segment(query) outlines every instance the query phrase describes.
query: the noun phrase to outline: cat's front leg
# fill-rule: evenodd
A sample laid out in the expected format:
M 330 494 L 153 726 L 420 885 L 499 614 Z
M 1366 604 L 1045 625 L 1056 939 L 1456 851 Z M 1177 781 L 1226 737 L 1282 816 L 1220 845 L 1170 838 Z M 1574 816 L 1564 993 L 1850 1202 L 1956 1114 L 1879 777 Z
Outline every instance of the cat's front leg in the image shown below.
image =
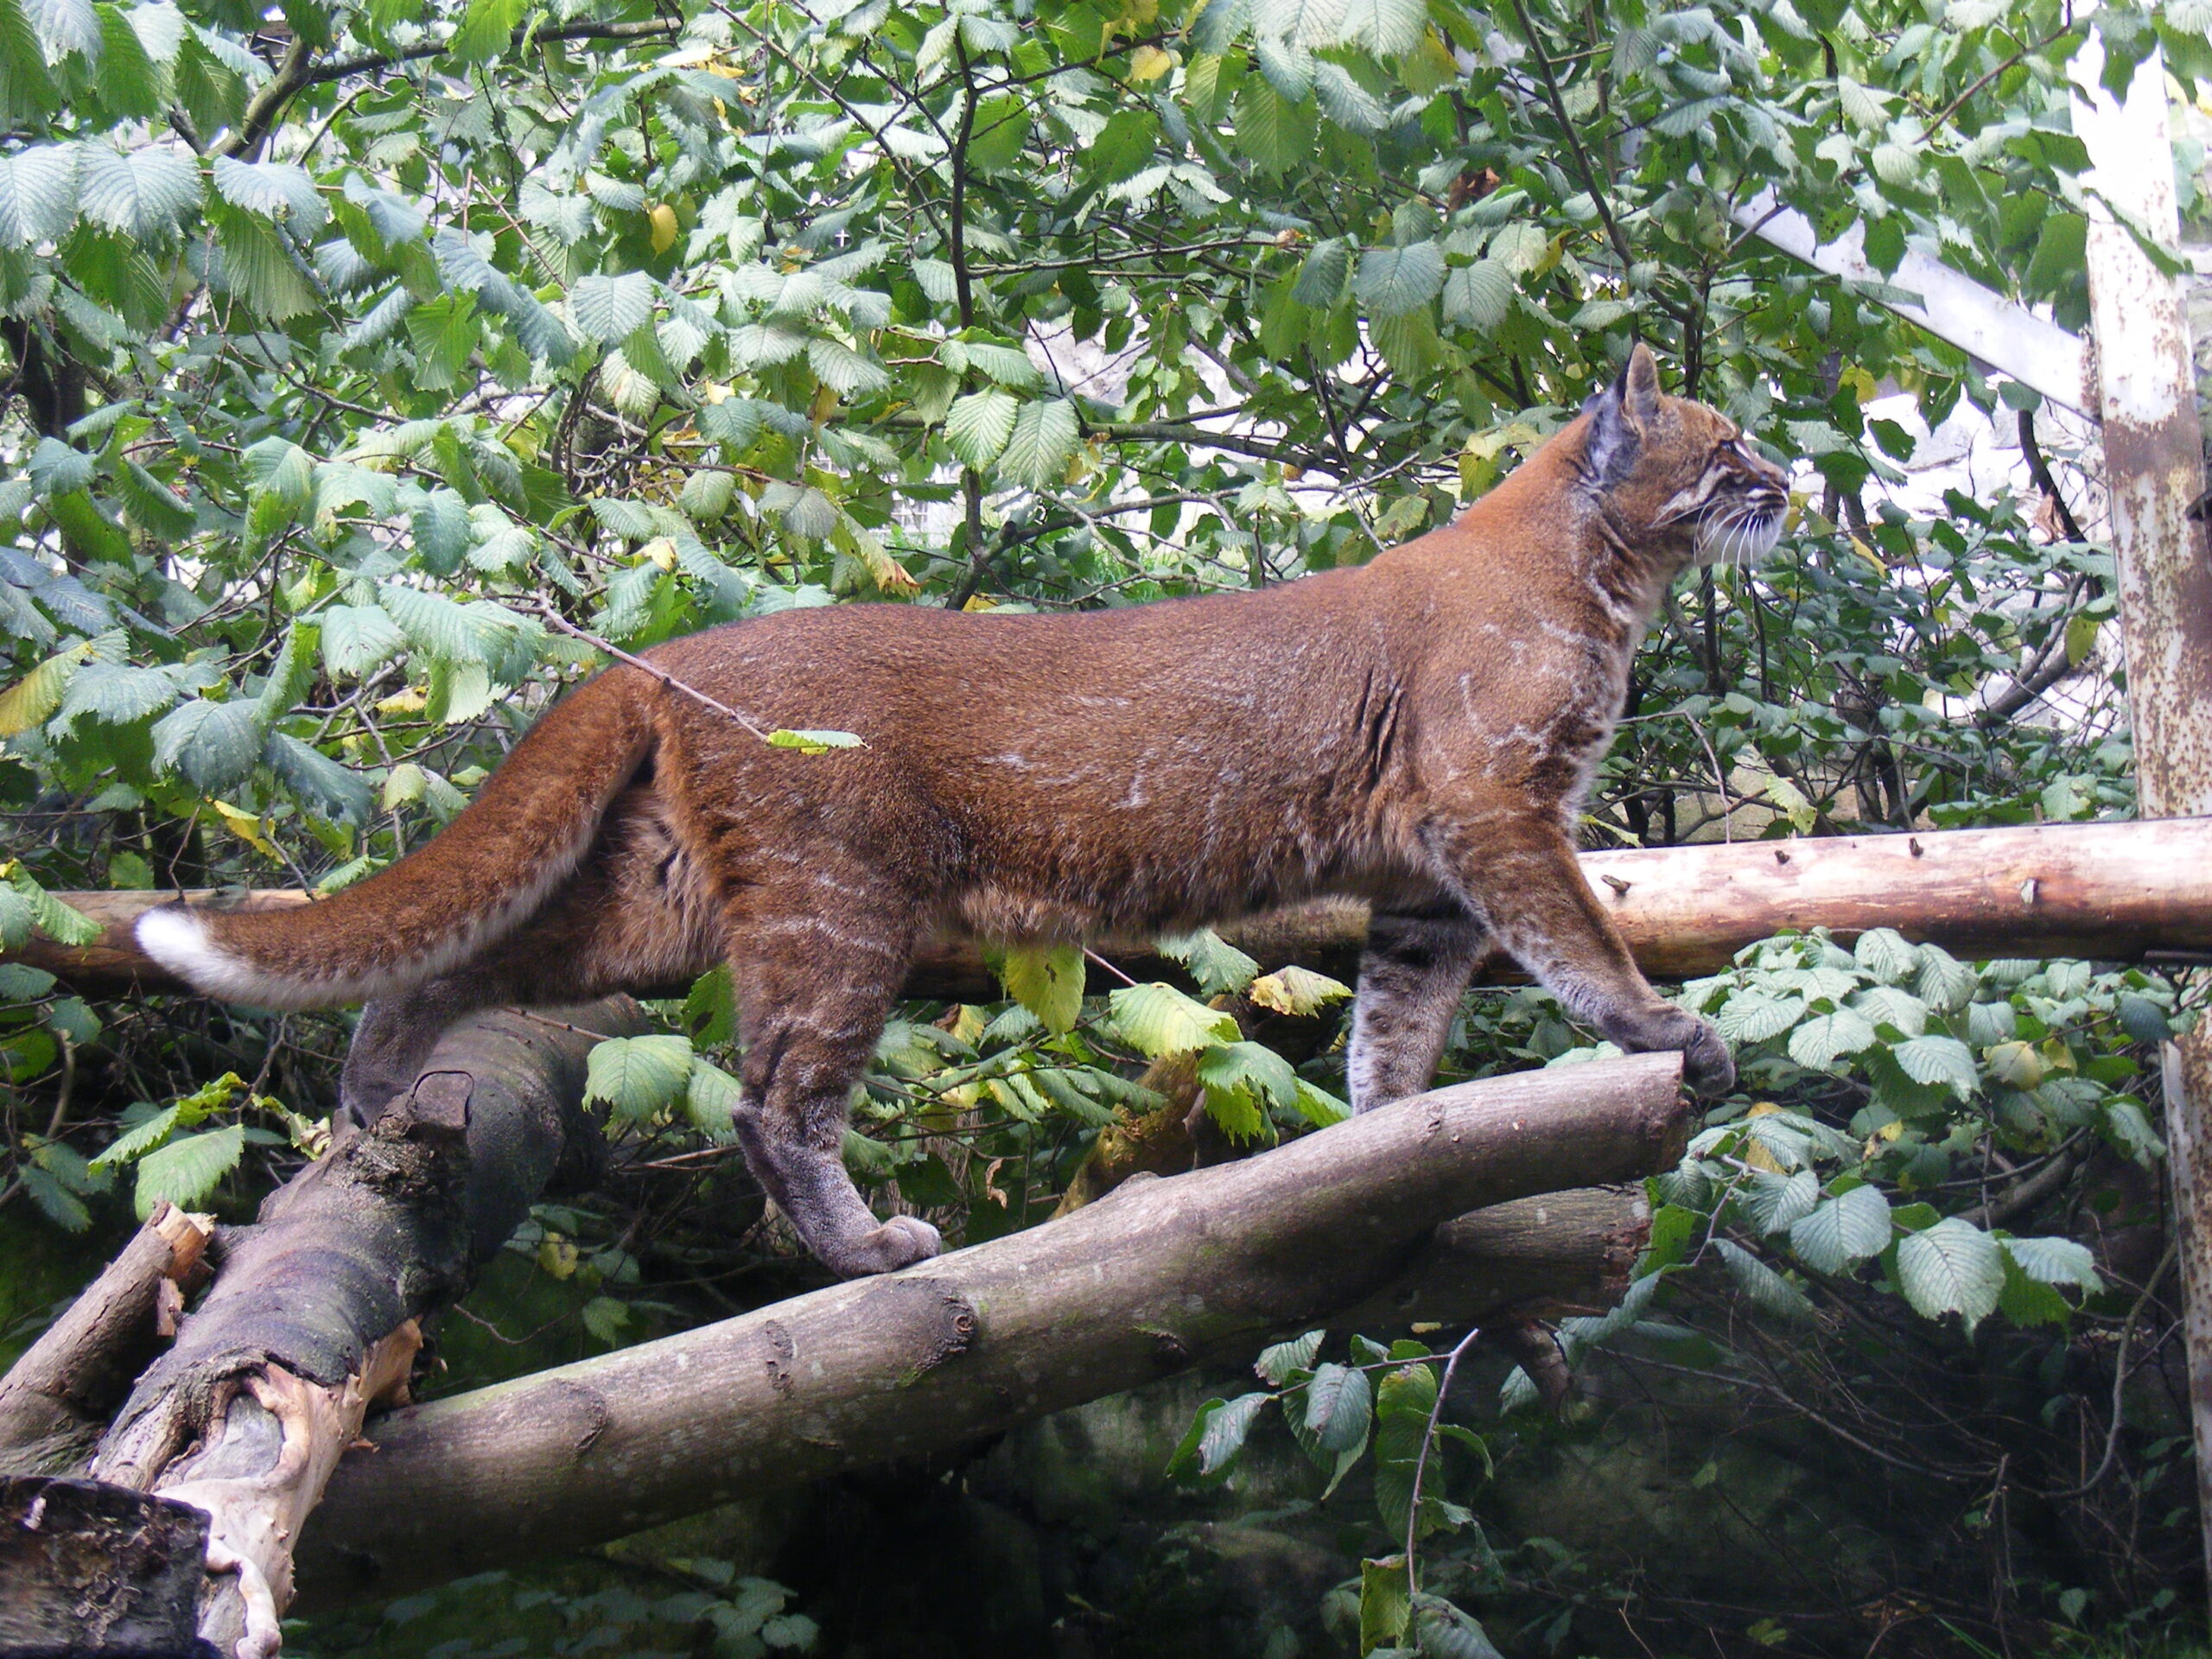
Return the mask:
M 1613 922 L 1591 889 L 1564 834 L 1544 817 L 1533 814 L 1479 823 L 1441 822 L 1430 828 L 1430 848 L 1506 950 L 1578 1017 L 1594 1026 L 1603 1036 L 1630 1052 L 1676 1049 L 1683 1054 L 1684 1079 L 1694 1091 L 1708 1097 L 1725 1095 L 1734 1087 L 1735 1070 L 1728 1047 L 1710 1022 L 1659 997 L 1637 967 Z
M 1472 970 L 1490 947 L 1488 931 L 1459 899 L 1440 893 L 1429 900 L 1377 906 L 1372 912 L 1359 966 L 1347 1069 L 1353 1111 L 1364 1112 L 1427 1089 Z

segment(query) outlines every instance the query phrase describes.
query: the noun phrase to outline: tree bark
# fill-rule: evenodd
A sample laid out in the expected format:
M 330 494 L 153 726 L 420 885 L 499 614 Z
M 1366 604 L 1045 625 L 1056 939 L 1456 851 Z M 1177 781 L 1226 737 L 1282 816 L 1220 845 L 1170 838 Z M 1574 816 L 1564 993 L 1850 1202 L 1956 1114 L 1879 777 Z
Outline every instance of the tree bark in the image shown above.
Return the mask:
M 372 1403 L 403 1389 L 421 1338 L 417 1320 L 461 1296 L 481 1262 L 499 1249 L 561 1165 L 597 1147 L 596 1132 L 582 1109 L 586 1058 L 598 1034 L 633 1034 L 644 1023 L 633 1003 L 621 998 L 552 1018 L 502 1010 L 460 1021 L 442 1038 L 410 1090 L 270 1197 L 253 1225 L 219 1230 L 211 1249 L 219 1271 L 200 1307 L 182 1320 L 175 1345 L 144 1371 L 101 1441 L 92 1466 L 94 1521 L 112 1529 L 114 1506 L 137 1500 L 149 1527 L 181 1502 L 205 1516 L 205 1582 L 198 1596 L 197 1633 L 221 1655 L 260 1659 L 277 1650 L 280 1621 L 293 1593 L 292 1545 Z M 175 1251 L 156 1264 L 147 1230 L 0 1388 L 0 1402 L 81 1397 L 129 1344 L 149 1266 L 174 1272 Z M 16 1586 L 50 1605 L 100 1603 L 92 1588 L 74 1580 Z M 24 1527 L 32 1504 L 51 1505 L 87 1483 L 15 1489 Z M 89 1560 L 98 1548 L 81 1544 L 30 1560 L 27 1571 Z M 0 1418 L 36 1432 L 35 1408 Z
M 1263 1339 L 1340 1318 L 1477 1317 L 1546 1294 L 1570 1303 L 1618 1278 L 1641 1234 L 1636 1198 L 1614 1194 L 1560 1199 L 1556 1222 L 1543 1202 L 1440 1225 L 1468 1211 L 1582 1185 L 1637 1179 L 1677 1161 L 1691 1115 L 1679 1091 L 1680 1057 L 1669 1052 L 1514 1075 L 1420 1095 L 1246 1160 L 1171 1178 L 1137 1179 L 1067 1217 L 888 1275 L 837 1286 L 704 1328 L 385 1417 L 374 1427 L 376 1451 L 343 1460 L 301 1544 L 303 1578 L 315 1603 L 402 1589 L 624 1535 L 750 1493 L 868 1464 L 952 1452 L 1009 1426 L 1221 1356 L 1247 1357 Z M 1554 1230 L 1562 1222 L 1580 1230 L 1571 1246 Z
M 1649 977 L 1669 981 L 1719 971 L 1744 945 L 1786 929 L 1825 925 L 1846 939 L 1878 926 L 1968 956 L 2200 960 L 2212 955 L 2212 817 L 2180 819 L 1751 842 L 1583 854 L 1582 867 Z M 73 949 L 41 940 L 0 957 L 41 967 L 88 995 L 188 989 L 136 950 L 126 924 L 175 894 L 108 891 L 56 895 L 110 928 L 93 945 Z M 1224 936 L 1270 967 L 1293 961 L 1350 973 L 1366 923 L 1363 906 L 1325 902 L 1291 908 L 1221 929 Z M 920 959 L 905 990 L 909 997 L 974 1001 L 1003 995 L 974 944 L 944 943 Z M 1103 940 L 1096 949 L 1128 971 L 1173 977 L 1179 970 L 1154 958 L 1149 942 Z M 308 902 L 297 889 L 186 895 L 202 901 L 225 896 L 261 907 Z M 1118 982 L 1094 965 L 1096 992 Z M 687 986 L 639 987 L 639 994 L 688 989 Z
M 89 1459 L 136 1375 L 155 1357 L 160 1339 L 174 1334 L 184 1291 L 191 1287 L 213 1227 L 212 1217 L 188 1215 L 163 1203 L 119 1255 L 0 1379 L 0 1475 L 54 1475 L 80 1466 Z

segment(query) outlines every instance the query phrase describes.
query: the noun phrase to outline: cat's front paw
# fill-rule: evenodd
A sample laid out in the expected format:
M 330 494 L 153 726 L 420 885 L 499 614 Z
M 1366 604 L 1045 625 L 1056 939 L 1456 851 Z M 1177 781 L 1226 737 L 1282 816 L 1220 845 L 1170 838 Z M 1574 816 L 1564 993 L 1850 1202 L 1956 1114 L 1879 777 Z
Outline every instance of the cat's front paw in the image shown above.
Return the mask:
M 893 1217 L 836 1253 L 837 1259 L 828 1263 L 843 1277 L 858 1277 L 891 1272 L 938 1255 L 944 1247 L 938 1229 L 916 1217 L 904 1215 Z
M 1706 1098 L 1718 1098 L 1732 1091 L 1737 1076 L 1732 1053 L 1715 1027 L 1707 1020 L 1696 1019 L 1694 1028 L 1681 1045 L 1685 1082 L 1694 1092 Z

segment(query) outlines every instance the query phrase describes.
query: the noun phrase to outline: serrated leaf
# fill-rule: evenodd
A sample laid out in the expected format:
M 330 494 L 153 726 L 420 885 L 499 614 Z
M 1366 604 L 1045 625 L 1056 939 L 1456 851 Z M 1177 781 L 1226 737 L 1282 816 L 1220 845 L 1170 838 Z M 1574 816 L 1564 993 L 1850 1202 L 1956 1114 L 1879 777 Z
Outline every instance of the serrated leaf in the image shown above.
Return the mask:
M 1351 243 L 1344 238 L 1329 238 L 1316 243 L 1304 258 L 1291 291 L 1291 297 L 1300 305 L 1325 308 L 1333 303 L 1342 292 L 1351 265 Z
M 1714 1240 L 1731 1276 L 1757 1310 L 1795 1322 L 1811 1322 L 1818 1317 L 1811 1303 L 1795 1286 L 1750 1251 L 1727 1239 Z
M 1427 9 L 1421 0 L 1347 0 L 1338 25 L 1339 39 L 1347 43 L 1363 45 L 1378 58 L 1393 59 L 1405 55 L 1421 43 L 1427 20 Z
M 634 1122 L 645 1120 L 670 1106 L 689 1083 L 693 1064 L 693 1049 L 689 1039 L 679 1035 L 652 1034 L 641 1037 L 603 1039 L 592 1048 L 588 1062 L 586 1101 L 608 1104 L 617 1120 Z
M 405 637 L 383 608 L 378 606 L 334 605 L 321 613 L 322 652 L 326 673 L 334 679 L 365 677 L 398 653 L 405 646 Z
M 1294 1372 L 1311 1369 L 1327 1333 L 1323 1330 L 1314 1330 L 1292 1339 L 1264 1348 L 1255 1363 L 1255 1372 L 1272 1386 L 1279 1389 L 1287 1386 Z
M 134 1205 L 139 1219 L 146 1220 L 163 1200 L 183 1211 L 197 1208 L 239 1161 L 245 1144 L 245 1127 L 240 1123 L 177 1139 L 139 1159 Z
M 1862 1185 L 1822 1202 L 1789 1227 L 1791 1247 L 1800 1259 L 1820 1273 L 1841 1274 L 1856 1262 L 1878 1254 L 1888 1246 L 1893 1232 L 1888 1200 L 1878 1188 Z
M 1311 1016 L 1332 1002 L 1351 997 L 1352 988 L 1327 976 L 1293 964 L 1251 981 L 1247 994 L 1255 1004 L 1281 1014 L 1300 1017 Z
M 1080 948 L 1071 944 L 1017 947 L 1007 950 L 1001 972 L 1007 994 L 1032 1012 L 1052 1032 L 1062 1034 L 1072 1029 L 1080 1013 L 1086 977 L 1085 961 Z
M 1824 1015 L 1815 1015 L 1798 1026 L 1791 1034 L 1788 1046 L 1791 1059 L 1810 1070 L 1827 1070 L 1842 1055 L 1859 1052 L 1879 1040 L 1872 1026 L 1861 1015 L 1846 1007 Z
M 1920 950 L 1891 928 L 1876 928 L 1861 934 L 1853 947 L 1853 955 L 1859 965 L 1886 984 L 1902 984 L 1917 974 L 1921 959 Z
M 1929 944 L 1918 947 L 1920 959 L 1916 981 L 1916 991 L 1935 1011 L 1948 1014 L 1966 1007 L 1980 986 L 1980 977 L 1973 967 L 1961 962 L 1938 946 Z
M 67 693 L 53 719 L 54 729 L 64 734 L 73 733 L 80 717 L 88 714 L 102 724 L 128 725 L 168 709 L 179 698 L 176 683 L 159 669 L 95 661 L 86 664 L 68 682 Z
M 1365 1372 L 1356 1368 L 1330 1363 L 1317 1369 L 1306 1386 L 1303 1422 L 1322 1450 L 1338 1454 L 1360 1444 L 1369 1433 L 1372 1413 L 1372 1391 Z
M 809 365 L 817 378 L 843 397 L 869 394 L 889 385 L 890 376 L 881 365 L 833 339 L 816 336 L 808 342 Z
M 182 703 L 158 721 L 153 730 L 155 760 L 158 768 L 179 770 L 202 793 L 212 795 L 227 791 L 249 778 L 263 751 L 262 715 L 257 702 L 240 698 L 220 703 L 201 699 Z
M 2117 1000 L 2115 1012 L 2122 1027 L 2132 1040 L 2139 1043 L 2157 1043 L 2164 1041 L 2172 1035 L 2172 1025 L 2166 1014 L 2158 1005 L 2142 996 L 2132 994 L 2122 994 Z
M 1240 1039 L 1235 1018 L 1225 1011 L 1208 1008 L 1166 983 L 1156 982 L 1118 988 L 1109 995 L 1109 1014 L 1116 1028 L 1129 1044 L 1154 1059 Z
M 1979 1090 L 1980 1079 L 1971 1050 L 1958 1039 L 1943 1036 L 1923 1035 L 1899 1044 L 1891 1051 L 1901 1069 L 1916 1082 L 1929 1085 L 1946 1084 L 1961 1099 L 1971 1098 Z
M 72 54 L 82 56 L 88 64 L 96 64 L 101 54 L 102 36 L 98 12 L 91 0 L 24 0 L 23 10 L 49 63 Z
M 1959 1313 L 1968 1331 L 1996 1307 L 2004 1281 L 2002 1256 L 1996 1239 L 1960 1217 L 1946 1217 L 1920 1232 L 1909 1235 L 1897 1245 L 1897 1281 L 1912 1307 L 1928 1318 L 1938 1318 L 1948 1313 Z
M 1017 400 L 1006 391 L 991 388 L 956 399 L 946 416 L 944 431 L 948 445 L 965 465 L 980 470 L 989 466 L 1006 447 L 1014 428 L 1018 409 Z
M 1518 289 L 1511 272 L 1501 260 L 1486 258 L 1447 272 L 1441 292 L 1442 314 L 1446 322 L 1471 327 L 1488 335 L 1505 322 Z
M 289 790 L 322 816 L 359 825 L 367 823 L 373 808 L 373 794 L 367 782 L 356 772 L 299 740 L 282 733 L 271 733 L 268 738 L 264 760 Z
M 611 276 L 594 275 L 579 278 L 569 289 L 569 310 L 577 327 L 588 337 L 608 346 L 616 346 L 651 322 L 657 289 L 652 278 L 643 273 L 631 272 Z
M 1061 481 L 1079 438 L 1078 422 L 1071 402 L 1063 399 L 1023 403 L 995 464 L 1000 475 L 1038 491 Z
M 1202 928 L 1188 934 L 1164 937 L 1156 942 L 1160 954 L 1184 965 L 1209 995 L 1240 992 L 1252 983 L 1259 964 L 1254 958 L 1227 943 L 1211 929 Z
M 82 216 L 127 237 L 144 240 L 162 238 L 199 207 L 203 196 L 202 177 L 197 164 L 163 145 L 154 145 L 122 155 L 104 143 L 88 142 L 79 147 L 77 161 L 78 208 Z
M 737 1077 L 696 1056 L 685 1087 L 684 1107 L 691 1125 L 719 1145 L 735 1143 L 734 1115 L 741 1096 L 741 1086 Z
M 2095 1269 L 2094 1252 L 2076 1240 L 2056 1236 L 2002 1239 L 2001 1247 L 2025 1276 L 2042 1284 L 2070 1286 L 2093 1294 L 2103 1290 L 2103 1282 Z
M 30 146 L 9 157 L 0 157 L 0 248 L 22 248 L 43 241 L 59 241 L 67 232 L 78 215 L 80 147 L 73 143 Z
M 1310 48 L 1321 48 L 1337 44 L 1344 36 L 1348 0 L 1254 0 L 1252 12 L 1255 29 L 1262 35 L 1275 36 Z
M 13 738 L 44 722 L 60 704 L 70 680 L 92 651 L 91 642 L 81 642 L 45 659 L 22 679 L 0 694 L 0 739 Z
M 1918 1038 L 1925 1030 L 1929 1010 L 1921 999 L 1895 985 L 1877 985 L 1854 995 L 1849 1006 L 1878 1026 L 1887 1025 L 1907 1037 Z
M 1198 1467 L 1202 1474 L 1211 1475 L 1224 1468 L 1242 1448 L 1261 1411 L 1274 1397 L 1263 1392 L 1251 1392 L 1211 1408 L 1205 1414 L 1197 1447 Z
M 313 232 L 328 217 L 328 208 L 311 176 L 302 168 L 291 163 L 273 162 L 246 162 L 227 156 L 219 156 L 213 163 L 213 178 L 218 193 L 232 205 L 264 218 L 287 221 L 303 232 Z
M 1444 256 L 1436 243 L 1423 240 L 1403 247 L 1384 246 L 1363 252 L 1354 285 L 1355 296 L 1371 317 L 1384 320 L 1405 315 L 1425 307 L 1440 291 L 1446 274 Z
M 1276 177 L 1305 165 L 1312 158 L 1319 136 L 1318 111 L 1309 95 L 1301 94 L 1297 100 L 1287 96 L 1268 78 L 1248 79 L 1237 95 L 1233 118 L 1235 142 L 1237 150 L 1263 175 Z
M 1753 992 L 1739 991 L 1732 994 L 1714 1017 L 1715 1028 L 1731 1043 L 1764 1042 L 1789 1030 L 1808 1014 L 1808 1005 L 1802 998 L 1773 998 Z
M 1764 1236 L 1788 1230 L 1814 1211 L 1820 1201 L 1819 1180 L 1809 1168 L 1801 1168 L 1788 1175 L 1754 1167 L 1751 1173 L 1748 1186 L 1740 1192 L 1738 1200 L 1757 1230 Z

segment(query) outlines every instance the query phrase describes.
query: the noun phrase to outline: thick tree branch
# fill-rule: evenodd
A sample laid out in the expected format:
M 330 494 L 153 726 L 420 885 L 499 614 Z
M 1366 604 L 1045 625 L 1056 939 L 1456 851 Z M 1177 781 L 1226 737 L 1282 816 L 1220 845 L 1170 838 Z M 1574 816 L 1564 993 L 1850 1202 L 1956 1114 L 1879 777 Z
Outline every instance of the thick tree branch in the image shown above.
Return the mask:
M 1516 1075 L 1438 1090 L 1380 1109 L 1249 1160 L 1172 1178 L 1135 1181 L 1073 1215 L 887 1276 L 840 1285 L 728 1321 L 389 1416 L 373 1427 L 376 1451 L 345 1459 L 302 1545 L 302 1581 L 316 1600 L 406 1587 L 607 1538 L 761 1491 L 884 1460 L 953 1453 L 1009 1426 L 1218 1357 L 1246 1359 L 1267 1338 L 1332 1321 L 1350 1309 L 1486 1317 L 1528 1294 L 1501 1261 L 1459 1263 L 1457 1289 L 1439 1288 L 1424 1252 L 1487 1253 L 1494 1244 L 1541 1257 L 1548 1220 L 1522 1206 L 1503 1224 L 1481 1217 L 1437 1230 L 1467 1211 L 1593 1182 L 1629 1180 L 1673 1165 L 1691 1116 L 1679 1093 L 1679 1058 L 1671 1052 Z M 1599 1231 L 1617 1256 L 1633 1252 L 1634 1217 Z
M 2140 960 L 2212 954 L 2212 817 L 1738 842 L 1583 854 L 1582 868 L 1649 976 L 1668 981 L 1719 971 L 1744 945 L 1784 930 L 1827 926 L 1846 938 L 1879 926 L 1969 956 Z M 1 957 L 50 970 L 86 995 L 186 988 L 136 950 L 127 926 L 139 913 L 175 896 L 136 891 L 58 893 L 110 930 L 90 947 L 69 948 L 41 940 Z M 1254 918 L 1220 931 L 1268 967 L 1291 962 L 1349 968 L 1366 922 L 1362 906 L 1325 902 Z M 974 1001 L 1002 995 L 973 944 L 945 942 L 923 956 L 906 987 L 911 997 Z M 1102 941 L 1096 948 L 1135 976 L 1175 974 L 1142 940 Z M 271 890 L 245 896 L 249 904 L 280 906 L 308 901 L 299 890 Z

